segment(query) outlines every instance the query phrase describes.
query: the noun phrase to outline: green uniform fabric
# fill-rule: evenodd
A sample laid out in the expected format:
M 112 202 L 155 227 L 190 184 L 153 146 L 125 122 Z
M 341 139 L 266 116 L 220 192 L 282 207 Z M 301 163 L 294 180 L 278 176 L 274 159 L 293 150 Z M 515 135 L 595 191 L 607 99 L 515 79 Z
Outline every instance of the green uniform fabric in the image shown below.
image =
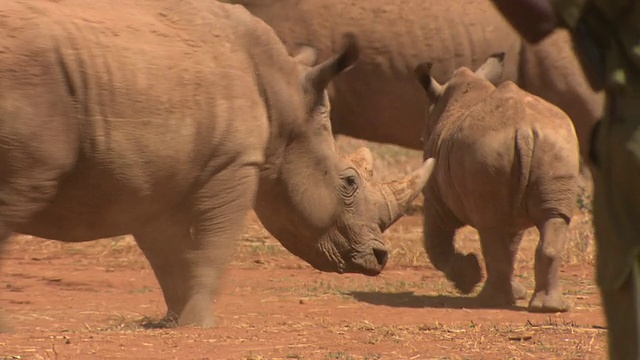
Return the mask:
M 537 42 L 551 31 L 550 22 L 570 29 L 584 70 L 591 85 L 597 90 L 605 89 L 607 95 L 606 112 L 594 131 L 591 144 L 580 144 L 589 147 L 594 185 L 594 222 L 597 250 L 597 282 L 600 289 L 608 326 L 609 354 L 612 360 L 640 360 L 640 77 L 640 0 L 551 0 L 546 4 L 541 4 L 539 0 L 492 0 L 520 33 L 532 41 Z M 527 18 L 524 10 L 529 10 L 535 19 Z M 551 11 L 547 11 L 546 5 L 551 5 Z
M 597 282 L 600 289 L 608 325 L 609 353 L 611 359 L 640 360 L 640 179 L 640 5 L 637 0 L 550 0 L 563 25 L 575 31 L 576 42 L 586 42 L 584 54 L 599 74 L 607 94 L 607 110 L 593 137 L 592 150 L 594 164 L 592 170 L 594 181 L 594 223 L 597 247 Z
M 640 307 L 638 291 L 640 260 L 638 256 L 640 252 L 640 149 L 640 114 L 630 118 L 622 114 L 603 119 L 593 143 L 598 162 L 592 169 L 595 189 L 594 194 L 594 224 L 596 233 L 597 255 L 597 281 L 600 289 L 608 325 L 609 351 L 610 359 L 640 359 L 640 335 L 638 318 Z M 636 93 L 636 107 L 640 106 L 640 93 Z

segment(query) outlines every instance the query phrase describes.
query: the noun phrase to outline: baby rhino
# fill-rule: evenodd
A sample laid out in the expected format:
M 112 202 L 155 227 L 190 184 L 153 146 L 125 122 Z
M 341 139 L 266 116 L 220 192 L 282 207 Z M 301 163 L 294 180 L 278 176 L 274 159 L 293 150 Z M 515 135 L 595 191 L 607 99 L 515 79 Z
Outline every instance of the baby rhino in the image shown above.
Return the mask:
M 446 275 L 462 293 L 470 293 L 483 277 L 476 253 L 464 255 L 454 249 L 454 234 L 458 228 L 468 224 L 478 230 L 488 278 L 477 298 L 483 306 L 509 306 L 526 297 L 526 289 L 513 278 L 514 262 L 524 231 L 532 226 L 539 228 L 540 237 L 535 256 L 535 290 L 528 307 L 529 312 L 565 312 L 570 307 L 563 297 L 558 278 L 567 230 L 576 202 L 579 167 L 579 150 L 576 133 L 568 116 L 555 106 L 522 90 L 509 80 L 495 87 L 502 74 L 504 53 L 491 55 L 476 72 L 463 67 L 458 69 L 447 83 L 440 85 L 430 75 L 431 65 L 425 62 L 416 68 L 416 76 L 426 91 L 430 102 L 423 138 L 425 159 L 435 157 L 437 164 L 431 180 L 424 189 L 424 240 L 425 248 L 432 264 Z

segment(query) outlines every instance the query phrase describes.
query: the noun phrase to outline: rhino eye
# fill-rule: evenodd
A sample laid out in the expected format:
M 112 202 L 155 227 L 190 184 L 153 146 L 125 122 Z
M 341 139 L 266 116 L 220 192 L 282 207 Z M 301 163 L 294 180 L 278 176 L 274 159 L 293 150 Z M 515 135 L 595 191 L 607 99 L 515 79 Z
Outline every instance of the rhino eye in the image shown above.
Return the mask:
M 351 201 L 355 196 L 358 191 L 360 184 L 360 177 L 357 171 L 353 168 L 348 168 L 340 175 L 339 190 L 340 194 L 345 201 Z
M 355 176 L 351 175 L 346 177 L 345 180 L 346 185 L 351 188 L 352 187 L 356 187 L 357 185 L 357 180 Z
M 347 208 L 348 209 L 352 209 L 354 205 L 355 200 L 359 187 L 359 178 L 355 171 L 350 171 L 341 177 L 341 186 L 339 186 L 339 192 Z

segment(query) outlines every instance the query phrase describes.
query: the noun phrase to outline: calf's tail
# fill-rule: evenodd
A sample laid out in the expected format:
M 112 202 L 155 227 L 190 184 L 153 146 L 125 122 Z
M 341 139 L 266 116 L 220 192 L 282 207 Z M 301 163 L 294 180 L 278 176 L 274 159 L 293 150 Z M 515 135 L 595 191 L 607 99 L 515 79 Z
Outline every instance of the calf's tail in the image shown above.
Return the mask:
M 516 130 L 515 141 L 515 155 L 514 159 L 517 164 L 513 164 L 519 168 L 518 179 L 515 189 L 514 213 L 520 209 L 527 209 L 525 202 L 525 198 L 527 187 L 529 183 L 529 178 L 531 169 L 531 165 L 535 144 L 535 135 L 532 129 L 522 129 L 520 128 Z

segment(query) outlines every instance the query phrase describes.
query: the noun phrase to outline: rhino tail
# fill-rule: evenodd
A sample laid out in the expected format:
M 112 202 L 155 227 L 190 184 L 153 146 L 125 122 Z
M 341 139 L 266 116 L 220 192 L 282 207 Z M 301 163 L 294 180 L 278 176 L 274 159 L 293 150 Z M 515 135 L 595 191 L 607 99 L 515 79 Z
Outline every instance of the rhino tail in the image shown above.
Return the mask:
M 527 207 L 525 203 L 525 198 L 531 169 L 531 165 L 535 144 L 535 133 L 530 129 L 522 129 L 520 128 L 516 130 L 515 143 L 515 157 L 514 159 L 517 163 L 519 170 L 515 191 L 514 212 L 523 209 L 526 211 Z

